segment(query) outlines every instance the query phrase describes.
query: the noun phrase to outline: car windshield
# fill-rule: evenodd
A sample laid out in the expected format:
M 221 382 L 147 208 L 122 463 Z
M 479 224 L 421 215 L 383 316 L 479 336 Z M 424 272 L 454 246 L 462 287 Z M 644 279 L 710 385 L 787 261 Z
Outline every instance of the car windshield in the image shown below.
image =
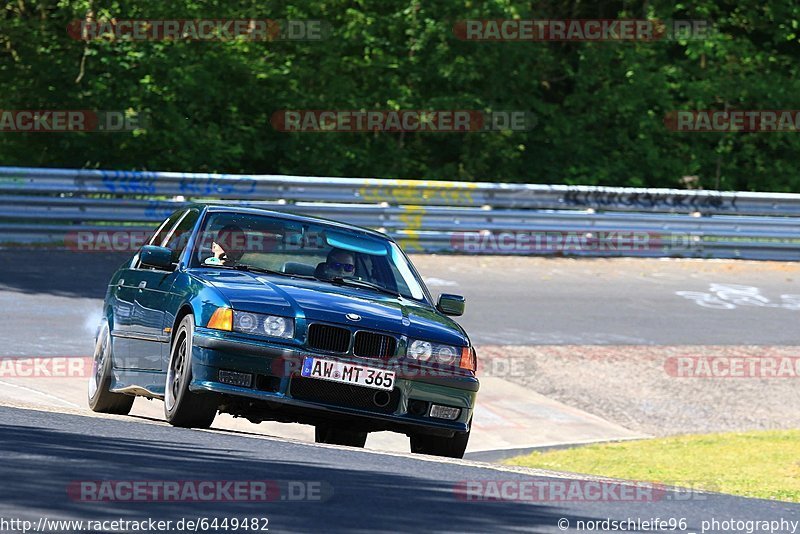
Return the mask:
M 246 213 L 212 212 L 206 219 L 191 254 L 191 267 L 230 268 L 277 275 L 321 280 L 332 284 L 348 286 L 426 301 L 422 283 L 398 245 L 389 240 L 360 231 L 329 225 L 289 220 L 271 216 Z

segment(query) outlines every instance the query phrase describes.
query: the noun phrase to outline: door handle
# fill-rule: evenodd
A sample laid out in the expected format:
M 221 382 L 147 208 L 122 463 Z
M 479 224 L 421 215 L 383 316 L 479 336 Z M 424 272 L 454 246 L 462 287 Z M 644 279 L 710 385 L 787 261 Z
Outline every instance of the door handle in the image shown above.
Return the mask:
M 145 288 L 146 288 L 147 283 L 146 281 L 142 281 L 138 284 L 138 288 L 141 290 Z

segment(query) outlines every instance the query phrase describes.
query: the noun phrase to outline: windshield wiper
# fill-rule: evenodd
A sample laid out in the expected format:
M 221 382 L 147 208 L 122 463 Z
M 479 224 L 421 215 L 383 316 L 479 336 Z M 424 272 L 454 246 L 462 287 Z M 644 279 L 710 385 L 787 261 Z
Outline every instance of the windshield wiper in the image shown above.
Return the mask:
M 238 264 L 233 266 L 234 269 L 251 272 L 276 275 L 288 277 L 293 277 L 311 279 L 315 279 L 315 277 L 308 275 L 289 273 L 269 269 L 245 264 Z
M 403 297 L 400 293 L 392 290 L 380 285 L 358 279 L 339 277 L 332 278 L 323 278 L 321 280 L 330 282 L 336 284 L 354 287 L 370 289 L 397 297 Z

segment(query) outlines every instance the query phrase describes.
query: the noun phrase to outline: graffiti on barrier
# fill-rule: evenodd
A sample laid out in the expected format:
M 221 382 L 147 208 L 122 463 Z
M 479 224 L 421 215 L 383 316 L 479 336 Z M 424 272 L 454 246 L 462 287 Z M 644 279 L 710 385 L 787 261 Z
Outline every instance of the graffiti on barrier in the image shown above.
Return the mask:
M 576 206 L 601 207 L 606 206 L 628 206 L 650 208 L 672 208 L 692 210 L 712 209 L 717 210 L 736 210 L 736 196 L 724 197 L 718 194 L 710 194 L 706 192 L 699 192 L 683 194 L 645 192 L 641 193 L 604 190 L 585 191 L 576 189 L 567 191 L 564 196 L 564 201 L 567 205 Z
M 102 171 L 102 184 L 104 189 L 110 193 L 125 194 L 154 194 L 156 191 L 156 175 L 151 173 L 116 171 Z
M 179 185 L 180 194 L 191 196 L 198 196 L 221 195 L 225 196 L 234 195 L 241 195 L 246 196 L 254 193 L 256 186 L 256 181 L 253 177 L 244 176 L 240 177 L 220 177 L 198 178 L 182 178 Z

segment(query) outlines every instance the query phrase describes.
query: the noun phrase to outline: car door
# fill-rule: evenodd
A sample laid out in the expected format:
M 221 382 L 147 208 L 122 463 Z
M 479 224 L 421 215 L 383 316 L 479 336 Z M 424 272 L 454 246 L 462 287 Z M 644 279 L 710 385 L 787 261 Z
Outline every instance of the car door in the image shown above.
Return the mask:
M 130 338 L 135 306 L 135 288 L 132 284 L 133 274 L 129 264 L 127 268 L 120 270 L 119 274 L 111 288 L 111 304 L 113 316 L 110 333 L 115 367 L 124 369 L 131 368 L 130 355 Z
M 139 267 L 138 252 L 132 259 L 127 268 L 121 269 L 112 290 L 112 305 L 113 317 L 111 335 L 114 354 L 114 367 L 124 369 L 139 369 L 138 355 L 139 331 L 137 324 L 139 313 L 136 308 L 136 298 L 143 275 L 142 271 Z M 169 231 L 184 214 L 186 210 L 179 210 L 161 223 L 147 243 L 152 244 L 161 243 L 167 236 Z
M 126 320 L 121 335 L 124 341 L 126 356 L 125 369 L 156 370 L 160 369 L 160 349 L 157 338 L 145 326 L 153 320 L 148 311 L 141 306 L 142 293 L 148 284 L 153 285 L 153 273 L 151 269 L 142 267 L 137 254 L 133 259 L 130 268 L 122 272 L 120 276 L 120 285 L 117 289 L 117 296 L 122 295 L 125 308 L 129 308 L 129 316 Z M 183 209 L 174 213 L 160 225 L 147 244 L 161 246 L 177 223 L 186 215 L 187 210 Z M 154 354 L 159 354 L 158 361 L 154 362 Z
M 165 370 L 163 364 L 164 356 L 169 350 L 170 335 L 165 329 L 173 325 L 167 324 L 165 310 L 168 300 L 169 293 L 177 275 L 174 270 L 166 271 L 155 268 L 142 266 L 135 299 L 136 319 L 137 328 L 140 334 L 140 341 L 138 348 L 137 360 L 141 369 L 150 370 Z M 199 209 L 190 209 L 177 221 L 160 245 L 172 250 L 172 260 L 176 267 L 199 216 Z

